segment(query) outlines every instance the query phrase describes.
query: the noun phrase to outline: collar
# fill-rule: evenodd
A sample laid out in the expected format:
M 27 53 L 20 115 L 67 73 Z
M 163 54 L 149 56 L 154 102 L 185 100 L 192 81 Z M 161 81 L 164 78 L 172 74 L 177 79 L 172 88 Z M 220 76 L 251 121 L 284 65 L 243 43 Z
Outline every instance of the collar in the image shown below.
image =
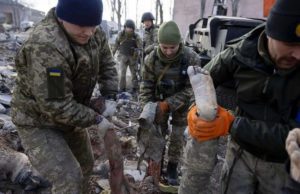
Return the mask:
M 275 64 L 272 60 L 268 50 L 268 43 L 267 36 L 265 32 L 265 30 L 262 32 L 261 33 L 259 37 L 257 46 L 258 52 L 261 57 L 266 65 L 274 66 L 275 68 Z

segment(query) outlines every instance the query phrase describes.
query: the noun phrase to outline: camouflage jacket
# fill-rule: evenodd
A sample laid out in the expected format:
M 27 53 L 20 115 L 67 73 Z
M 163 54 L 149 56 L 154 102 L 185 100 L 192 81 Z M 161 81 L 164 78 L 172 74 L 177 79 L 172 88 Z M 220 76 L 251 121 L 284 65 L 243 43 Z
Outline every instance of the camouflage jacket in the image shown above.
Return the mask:
M 88 107 L 91 96 L 96 83 L 99 82 L 100 91 L 103 96 L 115 95 L 117 92 L 117 72 L 115 68 L 115 64 L 110 51 L 105 34 L 101 29 L 97 29 L 95 34 L 86 45 L 79 45 L 70 41 L 64 30 L 56 18 L 54 9 L 52 9 L 45 18 L 36 26 L 28 39 L 17 53 L 16 60 L 16 68 L 18 75 L 12 101 L 12 118 L 15 125 L 61 127 L 87 127 L 95 123 L 95 117 L 98 114 Z
M 148 102 L 153 102 L 165 100 L 167 101 L 170 107 L 171 111 L 175 111 L 180 109 L 184 107 L 184 112 L 189 105 L 193 96 L 193 94 L 190 83 L 187 73 L 187 67 L 192 65 L 195 66 L 200 66 L 200 59 L 198 55 L 194 51 L 187 47 L 183 47 L 180 56 L 179 60 L 170 65 L 166 72 L 162 76 L 161 80 L 159 80 L 160 75 L 162 74 L 163 70 L 168 64 L 162 62 L 158 57 L 156 53 L 158 48 L 154 49 L 145 59 L 145 64 L 142 70 L 142 82 L 140 88 L 140 94 L 139 94 L 141 105 L 144 106 Z
M 300 82 L 300 68 L 299 66 L 290 70 L 278 70 L 270 57 L 267 47 L 267 37 L 264 30 L 264 26 L 260 26 L 242 37 L 235 44 L 229 45 L 229 48 L 222 52 L 214 58 L 205 66 L 210 72 L 215 85 L 216 86 L 233 79 L 237 96 L 237 103 L 238 107 L 237 116 L 231 128 L 230 133 L 235 141 L 244 149 L 256 156 L 268 161 L 277 162 L 283 162 L 287 157 L 285 149 L 285 140 L 289 131 L 294 128 L 300 127 L 300 120 L 295 120 L 300 113 L 300 92 L 299 88 Z
M 112 52 L 114 55 L 118 49 L 121 55 L 122 54 L 127 56 L 131 56 L 136 55 L 137 51 L 136 49 L 142 49 L 142 41 L 139 35 L 140 34 L 135 33 L 131 36 L 126 35 L 125 31 L 123 30 L 120 32 L 119 32 L 115 42 L 114 48 Z
M 158 37 L 157 39 L 158 28 L 154 27 L 150 28 L 149 30 L 145 30 L 144 33 L 143 40 L 144 52 L 145 54 L 149 54 L 154 48 L 154 47 L 158 45 Z

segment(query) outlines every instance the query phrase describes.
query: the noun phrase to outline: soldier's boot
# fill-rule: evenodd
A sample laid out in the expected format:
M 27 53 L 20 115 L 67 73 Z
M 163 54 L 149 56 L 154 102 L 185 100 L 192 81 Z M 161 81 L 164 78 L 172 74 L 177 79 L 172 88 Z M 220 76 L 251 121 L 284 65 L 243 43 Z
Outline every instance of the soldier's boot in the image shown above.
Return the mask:
M 145 177 L 150 176 L 152 176 L 154 181 L 154 183 L 157 187 L 159 184 L 161 173 L 161 162 L 155 162 L 155 161 L 150 159 L 148 165 L 147 172 L 147 176 Z
M 168 162 L 167 169 L 167 181 L 169 185 L 179 185 L 178 180 L 178 176 L 177 169 L 178 163 L 176 162 Z

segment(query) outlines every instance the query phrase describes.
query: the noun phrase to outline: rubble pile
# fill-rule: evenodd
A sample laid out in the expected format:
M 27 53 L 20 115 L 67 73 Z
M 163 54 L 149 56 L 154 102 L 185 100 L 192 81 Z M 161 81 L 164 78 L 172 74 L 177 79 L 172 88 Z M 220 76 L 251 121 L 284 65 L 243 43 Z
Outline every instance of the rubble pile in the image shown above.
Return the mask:
M 131 93 L 124 92 L 117 96 L 117 111 L 115 115 L 111 120 L 116 127 L 116 131 L 122 146 L 122 151 L 124 162 L 124 173 L 128 182 L 132 188 L 131 194 L 137 193 L 146 194 L 160 193 L 154 185 L 152 177 L 148 177 L 144 180 L 147 164 L 143 161 L 140 166 L 140 170 L 137 170 L 138 161 L 137 146 L 138 118 L 142 110 L 139 104 L 137 97 L 130 94 Z M 8 34 L 0 33 L 0 119 L 0 155 L 3 150 L 8 150 L 13 153 L 23 153 L 23 149 L 15 127 L 11 120 L 10 113 L 10 107 L 11 97 L 16 78 L 16 74 L 14 62 L 14 57 L 22 42 L 28 36 L 28 32 L 22 33 Z M 91 194 L 110 193 L 109 180 L 109 164 L 104 147 L 104 141 L 97 136 L 96 128 L 90 126 L 89 132 L 94 153 L 95 159 L 94 173 L 90 180 Z M 22 193 L 22 188 L 8 177 L 0 167 L 0 194 L 18 193 Z M 219 162 L 211 181 L 213 193 L 217 193 L 219 186 L 218 180 L 221 167 L 224 159 L 226 143 L 225 137 L 221 142 Z

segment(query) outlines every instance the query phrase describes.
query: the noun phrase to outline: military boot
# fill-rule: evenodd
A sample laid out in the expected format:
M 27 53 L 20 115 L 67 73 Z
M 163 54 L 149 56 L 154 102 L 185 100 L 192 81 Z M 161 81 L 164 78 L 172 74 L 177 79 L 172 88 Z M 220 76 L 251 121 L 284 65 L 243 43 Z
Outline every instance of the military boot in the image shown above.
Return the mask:
M 178 163 L 174 162 L 168 162 L 167 169 L 167 181 L 169 185 L 179 185 L 178 180 L 178 176 L 177 169 Z

